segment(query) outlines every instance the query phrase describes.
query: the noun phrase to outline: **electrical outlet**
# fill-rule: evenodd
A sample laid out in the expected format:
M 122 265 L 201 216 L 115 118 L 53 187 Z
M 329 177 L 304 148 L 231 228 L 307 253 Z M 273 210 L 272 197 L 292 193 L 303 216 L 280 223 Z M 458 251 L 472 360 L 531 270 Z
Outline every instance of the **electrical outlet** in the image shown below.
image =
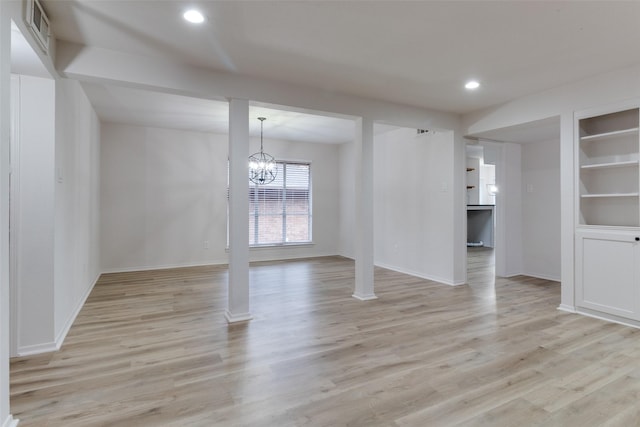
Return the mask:
M 205 240 L 203 244 L 204 249 L 209 249 L 210 245 L 209 247 L 209 241 L 207 240 Z

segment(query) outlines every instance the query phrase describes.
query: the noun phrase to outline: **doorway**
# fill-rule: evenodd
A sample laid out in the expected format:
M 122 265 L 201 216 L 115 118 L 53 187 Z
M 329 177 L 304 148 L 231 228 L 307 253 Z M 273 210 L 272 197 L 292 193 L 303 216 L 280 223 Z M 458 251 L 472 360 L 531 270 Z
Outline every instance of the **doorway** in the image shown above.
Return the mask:
M 497 189 L 496 180 L 496 170 L 497 156 L 495 155 L 496 149 L 476 142 L 466 146 L 466 208 L 467 230 L 467 271 L 468 283 L 493 283 L 495 276 L 495 256 L 496 200 Z
M 522 275 L 556 281 L 560 279 L 560 119 L 556 116 L 511 127 L 484 132 L 471 138 L 475 141 L 466 147 L 482 147 L 483 162 L 495 165 L 495 202 L 493 258 L 483 257 L 488 267 L 493 260 L 494 276 L 507 277 Z M 472 257 L 468 260 L 468 275 L 472 275 L 472 268 L 478 268 L 479 260 Z

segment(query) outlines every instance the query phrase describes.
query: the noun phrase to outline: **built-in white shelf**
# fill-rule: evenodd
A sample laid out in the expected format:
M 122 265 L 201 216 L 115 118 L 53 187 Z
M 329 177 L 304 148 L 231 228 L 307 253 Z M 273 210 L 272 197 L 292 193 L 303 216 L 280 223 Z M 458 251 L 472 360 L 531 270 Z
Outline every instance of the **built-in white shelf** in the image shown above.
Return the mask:
M 587 164 L 581 165 L 581 169 L 585 170 L 594 169 L 603 169 L 610 168 L 625 167 L 629 167 L 638 166 L 640 162 L 637 160 L 628 160 L 630 161 L 609 162 L 605 163 Z
M 575 252 L 575 287 L 574 300 L 577 311 L 604 318 L 627 319 L 640 322 L 640 277 L 637 273 L 640 257 L 640 112 L 639 103 L 635 102 L 621 105 L 618 110 L 605 108 L 576 113 L 574 153 L 577 166 L 576 183 L 579 193 L 576 201 L 577 217 L 574 246 Z
M 579 225 L 624 226 L 637 227 L 640 222 L 639 210 L 640 200 L 640 109 L 632 108 L 598 115 L 577 116 L 576 136 L 580 135 L 576 142 L 575 152 L 578 163 L 577 181 L 580 191 L 578 207 Z
M 622 136 L 631 135 L 639 132 L 639 128 L 637 127 L 632 128 L 614 131 L 596 134 L 584 136 L 579 139 L 583 142 L 598 140 L 603 140 L 620 137 Z
M 632 193 L 612 193 L 590 194 L 582 194 L 581 197 L 584 198 L 610 198 L 631 197 L 639 197 L 640 193 L 636 192 Z

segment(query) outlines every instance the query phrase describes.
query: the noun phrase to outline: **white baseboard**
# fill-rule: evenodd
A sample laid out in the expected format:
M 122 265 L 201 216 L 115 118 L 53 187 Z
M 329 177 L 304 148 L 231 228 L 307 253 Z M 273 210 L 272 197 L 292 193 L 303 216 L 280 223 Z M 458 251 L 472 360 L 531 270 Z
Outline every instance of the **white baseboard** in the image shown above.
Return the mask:
M 111 268 L 103 270 L 102 274 L 118 273 L 137 272 L 156 270 L 162 270 L 178 268 L 198 267 L 205 266 L 211 266 L 224 265 L 228 264 L 228 260 L 217 260 L 210 262 L 188 263 L 181 263 L 175 264 L 139 266 L 134 267 L 118 268 Z
M 368 301 L 378 299 L 378 298 L 375 294 L 365 295 L 361 295 L 353 294 L 352 297 L 357 299 L 361 301 Z
M 23 346 L 18 347 L 17 351 L 17 355 L 20 357 L 52 352 L 59 350 L 55 342 L 49 342 L 47 343 L 42 343 L 33 345 Z
M 14 419 L 12 415 L 10 413 L 5 420 L 2 425 L 2 427 L 15 427 L 18 425 L 19 421 L 18 419 Z
M 495 277 L 510 278 L 518 276 L 519 276 L 524 274 L 520 272 L 506 272 L 505 274 L 501 275 L 495 274 L 497 276 Z
M 88 297 L 92 291 L 100 277 L 100 274 L 98 274 L 91 285 L 86 291 L 82 297 L 79 303 L 72 314 L 68 318 L 63 327 L 57 335 L 55 341 L 56 349 L 59 350 L 62 346 L 63 342 L 67 335 L 76 318 L 84 305 Z
M 140 266 L 121 268 L 109 268 L 102 271 L 102 274 L 120 273 L 137 272 L 157 270 L 162 270 L 178 268 L 200 267 L 207 266 L 215 266 L 228 265 L 228 259 L 224 259 L 222 260 L 215 260 L 208 262 L 182 263 L 173 264 Z M 281 254 L 274 257 L 251 257 L 250 263 L 259 262 L 280 261 L 306 259 L 336 256 L 341 256 L 334 254 L 311 254 L 291 255 L 291 253 Z M 253 250 L 262 250 L 275 249 L 270 247 L 268 248 L 250 248 Z M 290 247 L 295 248 L 295 246 Z
M 438 276 L 426 275 L 422 273 L 413 271 L 382 263 L 376 263 L 376 266 L 397 272 L 424 279 L 452 286 L 456 286 L 464 284 L 464 282 L 455 282 Z
M 632 319 L 626 319 L 626 318 L 606 313 L 603 313 L 580 307 L 576 307 L 575 313 L 589 317 L 601 320 L 619 324 L 635 328 L 640 328 L 640 322 Z
M 575 307 L 570 305 L 564 304 L 560 304 L 557 309 L 561 311 L 563 311 L 571 313 L 576 313 L 576 311 Z
M 225 311 L 225 317 L 228 323 L 234 323 L 245 322 L 250 320 L 254 317 L 249 313 L 234 314 L 230 313 L 227 309 L 227 311 Z
M 560 277 L 543 274 L 534 273 L 530 272 L 523 272 L 522 275 L 541 279 L 546 280 L 559 282 L 561 281 Z

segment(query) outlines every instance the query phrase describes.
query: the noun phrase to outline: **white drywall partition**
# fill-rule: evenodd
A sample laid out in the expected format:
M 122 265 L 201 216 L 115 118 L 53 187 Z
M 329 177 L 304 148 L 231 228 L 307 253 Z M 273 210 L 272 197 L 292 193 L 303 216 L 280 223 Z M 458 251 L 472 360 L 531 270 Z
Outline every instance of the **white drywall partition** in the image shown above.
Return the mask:
M 458 284 L 454 270 L 453 254 L 455 245 L 465 243 L 457 241 L 453 231 L 455 227 L 454 199 L 458 193 L 454 188 L 455 182 L 453 169 L 455 150 L 452 132 L 431 131 L 418 136 L 415 129 L 400 128 L 394 131 L 385 133 L 376 137 L 374 164 L 374 223 L 375 261 L 377 265 L 448 284 Z
M 522 274 L 559 281 L 561 272 L 560 235 L 560 147 L 559 140 L 539 142 L 533 142 L 522 144 L 522 258 Z
M 100 222 L 100 163 L 99 159 L 100 125 L 98 118 L 81 86 L 77 81 L 59 78 L 56 82 L 56 141 L 55 154 L 56 158 L 55 171 L 55 230 L 54 256 L 55 270 L 55 343 L 59 347 L 98 278 L 101 270 L 99 230 Z

